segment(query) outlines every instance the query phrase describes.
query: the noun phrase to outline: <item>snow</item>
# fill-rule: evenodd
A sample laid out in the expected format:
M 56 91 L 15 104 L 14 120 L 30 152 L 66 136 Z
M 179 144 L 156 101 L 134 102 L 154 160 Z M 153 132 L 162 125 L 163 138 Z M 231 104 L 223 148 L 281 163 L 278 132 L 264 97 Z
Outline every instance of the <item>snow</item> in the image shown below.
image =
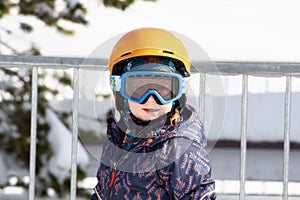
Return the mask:
M 85 99 L 81 98 L 80 100 L 79 98 L 78 119 L 79 117 L 78 122 L 79 130 L 83 130 L 88 132 L 91 131 L 95 133 L 97 135 L 101 134 L 105 135 L 106 133 L 106 116 L 109 111 L 114 108 L 114 103 L 112 98 L 109 98 L 98 101 L 87 99 Z M 72 110 L 72 99 L 63 99 L 65 100 L 51 102 L 51 107 L 55 110 L 59 112 L 71 112 Z M 102 120 L 105 123 L 101 123 Z
M 70 130 L 68 130 L 58 117 L 49 107 L 46 111 L 46 121 L 50 124 L 50 129 L 48 133 L 47 138 L 53 150 L 53 154 L 45 167 L 41 173 L 46 179 L 50 178 L 46 171 L 48 170 L 57 178 L 60 184 L 70 177 L 71 171 L 71 156 L 72 138 L 72 134 Z M 0 152 L 0 186 L 6 184 L 10 175 L 15 175 L 21 178 L 27 176 L 28 172 L 26 169 L 25 171 L 18 166 L 18 163 L 12 163 L 15 162 L 12 158 L 2 153 L 4 152 Z M 80 168 L 84 170 L 89 166 L 90 162 L 90 158 L 88 153 L 83 145 L 78 141 L 77 150 L 77 163 Z M 0 130 L 5 131 L 7 127 L 5 129 L 5 123 L 1 123 Z
M 30 36 L 14 38 L 11 44 L 16 43 L 23 48 L 28 45 L 28 40 L 33 39 L 40 45 L 43 55 L 52 56 L 86 56 L 113 35 L 126 32 L 132 29 L 144 26 L 154 26 L 176 31 L 186 35 L 199 44 L 208 54 L 212 60 L 278 61 L 300 62 L 299 51 L 299 39 L 300 29 L 297 25 L 299 2 L 294 0 L 278 1 L 270 0 L 262 1 L 256 0 L 240 1 L 236 0 L 226 1 L 186 1 L 162 0 L 154 3 L 138 1 L 125 12 L 103 7 L 91 2 L 87 3 L 89 13 L 88 17 L 91 21 L 87 31 L 86 27 L 77 27 L 76 37 L 68 37 L 57 35 L 56 31 L 50 30 L 40 23 L 34 33 Z M 271 142 L 283 141 L 284 124 L 284 92 L 277 93 L 249 93 L 247 136 L 249 141 L 258 142 L 266 141 Z M 241 95 L 232 95 L 225 98 L 224 114 L 213 109 L 211 97 L 207 97 L 207 107 L 205 115 L 205 125 L 207 129 L 209 139 L 231 140 L 240 141 L 241 111 Z M 47 109 L 47 119 L 51 126 L 48 138 L 54 150 L 54 154 L 49 163 L 50 171 L 62 180 L 70 175 L 71 163 L 71 138 L 72 134 L 61 122 L 52 110 Z M 104 119 L 106 114 L 113 106 L 112 99 L 102 101 L 80 100 L 79 115 L 95 119 L 99 118 Z M 299 119 L 300 115 L 300 93 L 293 93 L 292 98 L 291 121 L 291 141 L 300 143 L 299 131 L 300 127 Z M 80 119 L 79 124 L 80 128 L 105 133 L 105 126 L 99 126 L 96 120 Z M 78 164 L 83 168 L 89 164 L 89 156 L 82 144 L 78 142 Z M 72 112 L 71 99 L 66 101 L 53 103 L 54 108 Z M 0 154 L 0 184 L 4 183 L 6 178 L 5 168 L 2 154 Z M 7 27 L 18 24 L 15 16 L 7 22 L 3 20 Z M 39 11 L 53 14 L 50 8 L 46 6 L 41 6 Z M 219 130 L 214 129 L 214 122 L 216 118 L 221 125 Z M 3 41 L 7 41 L 7 34 L 1 29 L 1 34 Z M 76 6 L 78 0 L 68 0 L 71 7 Z M 9 129 L 3 122 L 0 128 L 4 130 Z M 224 120 L 216 117 L 216 115 L 225 116 Z M 221 164 L 229 163 L 227 159 Z M 236 169 L 230 173 L 234 173 L 239 169 Z M 258 152 L 254 157 L 262 153 Z
M 284 127 L 285 93 L 248 93 L 248 100 L 247 131 L 247 140 L 253 142 L 282 142 L 284 137 Z M 219 100 L 224 101 L 224 112 L 221 110 L 214 110 L 215 106 L 212 105 L 212 97 L 208 96 L 206 100 L 205 126 L 206 126 L 208 134 L 208 139 L 217 140 L 215 139 L 224 140 L 229 140 L 240 141 L 241 127 L 241 95 L 234 95 L 224 98 L 218 97 L 216 101 L 217 103 L 219 98 Z M 292 95 L 291 104 L 291 121 L 290 138 L 291 142 L 300 143 L 300 139 L 299 135 L 300 127 L 299 121 L 300 115 L 300 93 L 295 91 Z M 220 129 L 215 129 L 214 126 L 221 124 Z
M 73 18 L 77 19 L 82 18 L 84 18 L 84 14 L 81 10 L 77 9 L 74 13 Z
M 52 18 L 52 19 L 56 18 L 57 13 L 55 12 L 54 11 L 49 5 L 50 4 L 44 3 L 39 3 L 38 5 L 37 3 L 36 9 L 36 13 L 39 13 L 40 16 L 42 16 L 46 14 L 47 16 Z
M 259 141 L 266 140 L 272 141 L 277 138 L 282 140 L 282 126 L 283 116 L 282 109 L 284 98 L 284 93 L 270 93 L 268 94 L 249 94 L 249 111 L 252 110 L 249 114 L 248 132 L 249 140 Z M 282 179 L 282 150 L 278 149 L 271 149 L 267 150 L 257 149 L 248 149 L 247 154 L 247 193 L 264 194 L 273 194 L 281 190 L 274 190 L 273 184 L 281 184 L 281 182 L 274 182 Z M 47 109 L 46 118 L 52 127 L 49 133 L 49 140 L 55 151 L 53 156 L 49 164 L 50 171 L 62 180 L 70 175 L 71 151 L 71 132 L 60 122 L 58 118 L 52 110 Z M 221 193 L 229 194 L 231 191 L 236 194 L 237 190 L 230 190 L 232 184 L 238 185 L 239 173 L 238 173 L 240 164 L 239 159 L 240 153 L 239 149 L 221 149 L 215 148 L 210 151 L 210 156 L 213 166 L 215 179 L 219 180 L 218 187 Z M 225 124 L 220 139 L 230 139 L 239 140 L 240 122 L 240 96 L 235 95 L 227 97 L 226 102 L 226 115 Z M 101 145 L 91 145 L 84 144 L 90 154 L 87 153 L 81 144 L 78 144 L 78 163 L 88 171 L 87 176 L 92 177 L 80 183 L 81 186 L 85 188 L 94 186 L 96 180 L 95 175 L 99 162 L 96 158 L 100 156 L 92 156 L 101 153 Z M 95 117 L 104 118 L 106 112 L 109 108 L 109 102 L 113 99 L 108 99 L 97 102 L 80 99 L 80 105 L 79 114 L 88 114 Z M 295 131 L 299 130 L 297 119 L 299 119 L 299 114 L 294 114 L 294 110 L 299 110 L 299 103 L 300 93 L 293 93 L 292 98 L 292 140 L 299 141 L 295 135 Z M 290 158 L 290 181 L 299 181 L 300 177 L 298 171 L 299 162 L 298 155 L 299 151 L 291 151 Z M 66 100 L 61 102 L 56 102 L 53 107 L 56 109 L 71 111 L 71 100 Z M 292 194 L 300 195 L 297 188 L 288 190 Z M 1 173 L 0 182 L 5 180 L 5 175 L 10 173 Z M 253 121 L 258 123 L 255 129 L 251 128 Z M 233 131 L 226 126 L 234 123 Z M 98 107 L 102 112 L 97 113 L 93 108 Z M 267 106 L 270 99 L 273 101 L 272 106 Z M 259 115 L 255 116 L 254 112 L 259 112 Z M 254 138 L 250 135 L 257 133 Z M 209 118 L 208 111 L 205 118 Z M 268 157 L 268 164 L 264 161 Z M 3 170 L 0 165 L 1 172 L 5 172 Z M 85 122 L 78 125 L 85 125 Z M 228 173 L 223 173 L 225 169 Z M 6 195 L 8 191 L 3 191 Z M 266 120 L 266 123 L 260 120 Z M 263 186 L 260 190 L 259 186 Z M 248 180 L 257 181 L 252 182 Z M 272 131 L 280 129 L 274 132 Z
M 68 130 L 51 109 L 46 109 L 46 119 L 49 124 L 51 128 L 48 135 L 48 139 L 53 149 L 54 153 L 50 160 L 48 164 L 49 166 L 50 172 L 54 174 L 58 179 L 61 184 L 67 177 L 70 177 L 71 163 L 71 159 L 72 133 Z M 88 154 L 82 144 L 78 142 L 77 162 L 79 166 L 83 169 L 88 166 L 89 162 L 89 158 Z
M 74 8 L 78 3 L 78 0 L 67 0 L 67 1 L 70 6 L 70 8 Z

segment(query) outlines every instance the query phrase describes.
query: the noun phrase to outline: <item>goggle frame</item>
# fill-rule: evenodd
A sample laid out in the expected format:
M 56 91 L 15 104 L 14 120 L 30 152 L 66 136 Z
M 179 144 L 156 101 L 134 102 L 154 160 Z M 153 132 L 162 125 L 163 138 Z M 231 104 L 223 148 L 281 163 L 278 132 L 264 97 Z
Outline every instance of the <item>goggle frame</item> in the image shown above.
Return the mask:
M 182 77 L 181 75 L 173 73 L 154 71 L 133 71 L 131 72 L 127 72 L 121 75 L 122 76 L 114 75 L 110 75 L 110 85 L 113 92 L 120 92 L 121 94 L 124 98 L 137 103 L 141 104 L 147 99 L 149 95 L 154 95 L 158 101 L 162 104 L 167 104 L 175 101 L 179 99 L 182 95 L 183 94 L 187 93 L 188 85 L 190 78 L 191 77 Z M 131 76 L 135 76 L 136 75 L 156 76 L 165 77 L 174 77 L 179 80 L 178 81 L 178 92 L 176 96 L 169 100 L 165 100 L 156 90 L 149 90 L 138 99 L 135 99 L 127 95 L 125 89 L 125 82 L 127 77 Z

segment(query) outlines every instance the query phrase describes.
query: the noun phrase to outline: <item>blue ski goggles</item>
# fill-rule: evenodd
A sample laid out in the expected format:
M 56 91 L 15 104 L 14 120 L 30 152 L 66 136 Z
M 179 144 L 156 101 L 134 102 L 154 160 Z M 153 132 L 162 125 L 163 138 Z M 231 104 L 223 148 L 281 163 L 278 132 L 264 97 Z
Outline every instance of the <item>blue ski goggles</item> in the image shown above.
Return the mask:
M 142 104 L 146 102 L 150 95 L 153 95 L 156 100 L 158 100 L 160 104 L 167 104 L 173 102 L 181 97 L 184 92 L 186 94 L 189 77 L 183 77 L 179 74 L 162 72 L 154 71 L 134 71 L 130 72 L 126 72 L 120 76 L 112 75 L 110 77 L 110 84 L 113 92 L 120 92 L 123 97 L 129 100 L 137 103 Z

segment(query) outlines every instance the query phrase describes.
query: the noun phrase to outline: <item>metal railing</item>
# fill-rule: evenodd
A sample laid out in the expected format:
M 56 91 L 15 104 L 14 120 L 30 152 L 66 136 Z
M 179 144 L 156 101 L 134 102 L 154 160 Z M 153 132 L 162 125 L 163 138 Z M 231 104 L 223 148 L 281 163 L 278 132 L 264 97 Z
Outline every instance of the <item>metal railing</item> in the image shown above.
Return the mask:
M 215 62 L 216 68 L 209 65 L 200 67 L 202 68 L 196 70 L 201 72 L 200 81 L 200 94 L 201 100 L 205 95 L 205 75 L 217 73 L 224 75 L 230 75 L 234 74 L 243 76 L 242 83 L 241 119 L 241 123 L 240 164 L 240 185 L 239 200 L 245 200 L 246 163 L 247 141 L 247 135 L 248 79 L 248 75 L 263 76 L 286 76 L 285 100 L 284 131 L 284 142 L 283 185 L 282 200 L 288 200 L 288 182 L 290 143 L 290 132 L 291 92 L 291 77 L 300 75 L 300 63 L 270 62 Z M 71 184 L 71 189 L 70 196 L 71 200 L 75 200 L 77 187 L 76 185 L 77 173 L 76 162 L 77 158 L 78 124 L 78 110 L 79 88 L 79 69 L 98 70 L 106 68 L 107 61 L 103 59 L 92 59 L 74 58 L 52 57 L 20 56 L 8 56 L 0 55 L 0 68 L 32 68 L 32 88 L 31 127 L 30 150 L 30 169 L 29 200 L 35 200 L 35 177 L 36 155 L 37 120 L 38 72 L 38 68 L 61 69 L 73 69 L 73 105 L 72 148 Z M 202 101 L 200 107 L 200 115 L 203 120 L 204 112 L 205 102 Z M 194 63 L 194 66 L 198 66 L 199 63 Z

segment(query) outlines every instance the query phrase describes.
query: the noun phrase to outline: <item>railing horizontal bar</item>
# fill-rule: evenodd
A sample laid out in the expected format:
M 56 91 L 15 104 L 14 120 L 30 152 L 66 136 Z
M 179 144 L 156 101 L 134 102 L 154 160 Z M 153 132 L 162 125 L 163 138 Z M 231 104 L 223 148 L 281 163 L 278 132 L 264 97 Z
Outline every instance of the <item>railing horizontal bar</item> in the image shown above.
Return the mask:
M 210 62 L 203 62 L 195 61 L 191 63 L 194 66 L 190 69 L 193 73 L 198 72 L 206 73 L 231 74 L 244 74 L 262 76 L 286 76 L 284 75 L 300 76 L 300 63 L 286 62 L 256 62 L 234 61 L 219 61 Z M 11 67 L 26 68 L 36 66 L 43 68 L 61 69 L 78 68 L 90 70 L 102 70 L 107 69 L 108 59 L 86 58 L 58 57 L 32 56 L 24 56 L 20 55 L 16 56 L 10 55 L 0 55 L 0 68 L 6 68 Z
M 192 67 L 192 71 L 198 71 L 206 73 L 210 73 L 231 74 L 244 74 L 262 76 L 281 76 L 290 75 L 299 76 L 300 74 L 300 63 L 282 62 L 249 62 L 237 61 L 231 62 L 215 61 L 215 67 L 211 64 L 207 64 L 207 65 L 203 62 L 197 62 L 193 63 L 193 65 L 198 67 Z
M 13 67 L 22 68 L 26 68 L 36 66 L 42 68 L 61 69 L 80 68 L 94 70 L 105 69 L 108 63 L 106 59 L 87 58 L 83 58 L 61 57 L 57 57 L 35 56 L 28 56 L 20 55 L 16 56 L 10 55 L 0 55 L 0 68 L 15 68 Z

